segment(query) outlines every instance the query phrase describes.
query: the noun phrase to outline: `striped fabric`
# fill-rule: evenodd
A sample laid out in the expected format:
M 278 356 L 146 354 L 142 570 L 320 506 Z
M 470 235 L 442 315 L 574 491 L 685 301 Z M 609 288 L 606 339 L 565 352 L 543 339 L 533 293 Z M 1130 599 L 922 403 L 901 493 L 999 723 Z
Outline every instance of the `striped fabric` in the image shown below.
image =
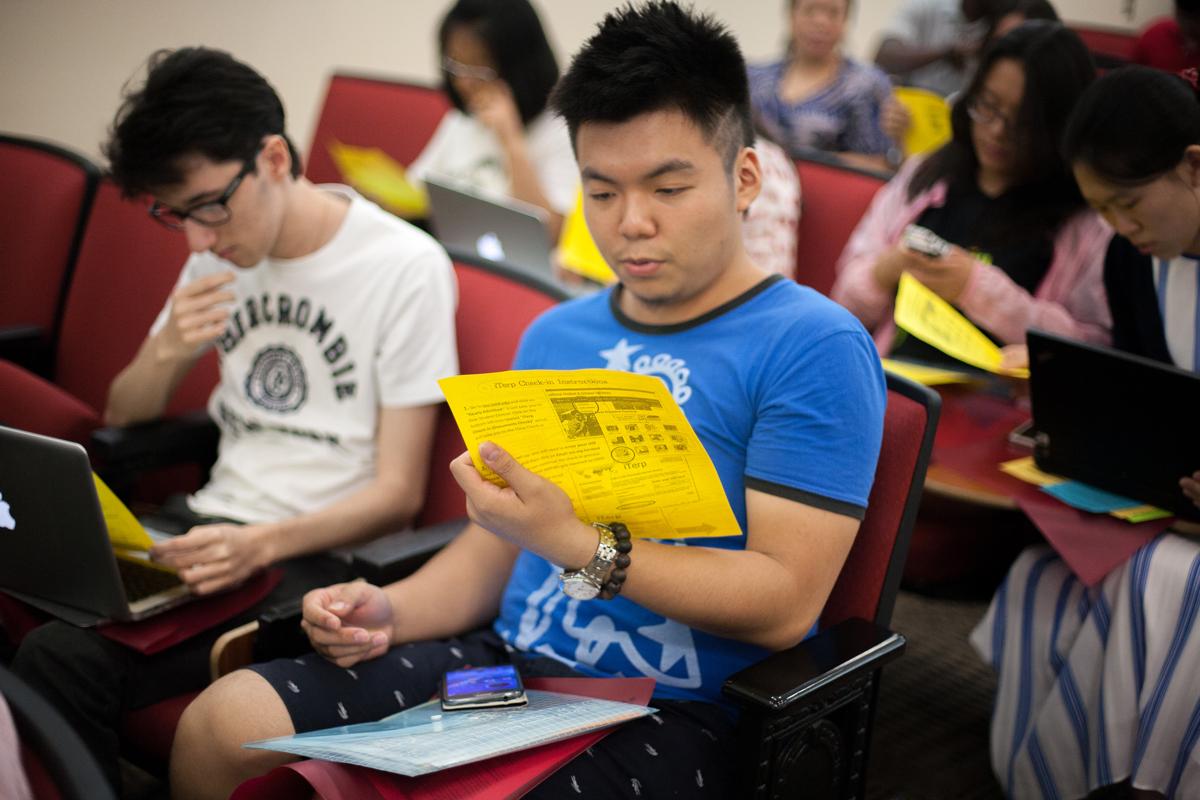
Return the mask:
M 1096 788 L 1132 777 L 1132 786 L 1179 798 L 1200 798 L 1200 629 L 1200 543 L 1167 533 L 1144 546 L 1096 587 L 1086 589 L 1049 547 L 1029 547 L 1014 564 L 981 623 L 971 635 L 971 643 L 998 674 L 998 694 L 991 728 L 991 755 L 994 772 L 1010 798 L 1080 798 Z
M 1183 369 L 1200 372 L 1200 305 L 1200 260 L 1193 256 L 1182 255 L 1171 260 L 1155 259 L 1153 265 L 1155 286 L 1169 350 L 1174 364 Z

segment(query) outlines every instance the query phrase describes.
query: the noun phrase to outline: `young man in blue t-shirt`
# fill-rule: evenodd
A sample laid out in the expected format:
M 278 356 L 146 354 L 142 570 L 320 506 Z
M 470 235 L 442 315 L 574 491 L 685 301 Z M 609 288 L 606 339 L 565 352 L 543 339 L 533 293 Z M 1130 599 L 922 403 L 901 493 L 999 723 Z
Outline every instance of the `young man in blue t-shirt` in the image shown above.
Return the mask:
M 713 460 L 745 536 L 657 542 L 652 531 L 637 532 L 617 598 L 604 600 L 600 587 L 617 575 L 608 535 L 576 519 L 566 494 L 490 443 L 480 454 L 510 485 L 504 491 L 482 479 L 465 452 L 450 467 L 467 494 L 471 525 L 415 575 L 382 589 L 359 583 L 327 587 L 305 597 L 303 624 L 318 654 L 273 662 L 225 676 L 196 701 L 180 723 L 172 766 L 173 791 L 180 797 L 224 796 L 239 781 L 289 759 L 281 754 L 240 749 L 241 742 L 378 718 L 429 698 L 444 670 L 514 661 L 524 674 L 643 675 L 655 678 L 657 715 L 623 726 L 534 790 L 529 797 L 727 795 L 732 719 L 719 700 L 720 683 L 732 672 L 809 636 L 853 541 L 866 506 L 882 432 L 886 388 L 872 341 L 853 316 L 815 292 L 766 273 L 749 261 L 742 246 L 739 220 L 759 192 L 761 173 L 753 142 L 744 66 L 736 42 L 720 25 L 665 2 L 612 12 L 574 61 L 552 98 L 572 133 L 583 182 L 588 228 L 621 282 L 608 292 L 559 306 L 531 325 L 517 354 L 515 368 L 610 368 L 658 375 L 667 383 Z

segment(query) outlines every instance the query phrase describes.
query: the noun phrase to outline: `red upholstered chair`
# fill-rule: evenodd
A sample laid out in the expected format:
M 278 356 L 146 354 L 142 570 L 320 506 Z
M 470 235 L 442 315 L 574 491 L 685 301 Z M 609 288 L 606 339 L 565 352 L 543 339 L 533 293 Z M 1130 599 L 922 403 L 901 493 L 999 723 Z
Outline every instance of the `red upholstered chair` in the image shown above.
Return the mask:
M 0 134 L 0 174 L 4 174 L 4 189 L 0 197 L 0 357 L 12 359 L 45 375 L 49 356 L 83 228 L 99 176 L 99 170 L 86 158 L 56 145 L 25 138 Z
M 723 691 L 742 706 L 739 764 L 744 768 L 744 780 L 737 797 L 752 798 L 785 797 L 864 798 L 870 735 L 882 666 L 903 653 L 905 638 L 888 629 L 929 460 L 941 402 L 936 392 L 888 373 L 888 398 L 881 451 L 866 514 L 853 546 L 820 618 L 821 633 L 786 651 L 774 654 L 728 679 Z
M 21 749 L 21 758 L 34 798 L 43 800 L 115 800 L 115 796 L 91 754 L 77 735 L 56 709 L 4 667 L 0 665 L 0 693 L 11 711 Z
M 406 82 L 341 74 L 334 74 L 331 78 L 307 158 L 305 175 L 315 183 L 340 183 L 344 181 L 329 152 L 330 142 L 335 140 L 349 145 L 378 147 L 404 166 L 411 164 L 429 141 L 442 117 L 450 107 L 449 99 L 438 89 Z
M 568 297 L 561 287 L 517 271 L 505 265 L 463 255 L 454 255 L 454 265 L 458 286 L 456 333 L 461 374 L 493 372 L 509 369 L 523 331 L 534 318 Z M 466 448 L 448 407 L 443 405 L 439 411 L 426 494 L 416 531 L 399 534 L 355 550 L 355 571 L 378 585 L 387 583 L 409 574 L 461 530 L 466 515 L 464 494 L 448 470 L 448 463 Z
M 171 291 L 188 254 L 185 237 L 156 224 L 147 217 L 144 203 L 122 200 L 115 185 L 101 181 L 86 224 L 62 316 L 51 374 L 53 385 L 30 380 L 10 364 L 0 369 L 0 423 L 48 435 L 80 441 L 85 429 L 98 424 L 112 379 L 133 357 Z M 216 357 L 210 353 L 192 371 L 171 400 L 168 416 L 203 407 L 216 379 Z
M 1129 62 L 1132 57 L 1137 39 L 1137 33 L 1126 30 L 1070 24 L 1069 26 L 1082 40 L 1095 59 L 1099 67 L 1106 69 L 1118 67 Z
M 845 245 L 878 189 L 888 180 L 886 176 L 842 165 L 831 157 L 815 153 L 796 160 L 802 188 L 802 212 L 798 228 L 796 280 L 828 295 L 836 278 L 835 267 Z

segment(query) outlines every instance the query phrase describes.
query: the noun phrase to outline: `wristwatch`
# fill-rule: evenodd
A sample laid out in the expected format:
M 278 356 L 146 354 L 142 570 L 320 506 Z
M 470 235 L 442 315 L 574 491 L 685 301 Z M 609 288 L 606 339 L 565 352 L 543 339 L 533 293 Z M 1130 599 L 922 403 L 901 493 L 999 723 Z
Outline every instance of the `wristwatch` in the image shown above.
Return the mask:
M 560 575 L 562 589 L 566 595 L 574 599 L 587 600 L 596 598 L 600 593 L 611 571 L 618 556 L 617 539 L 610 527 L 602 523 L 592 523 L 599 533 L 599 542 L 595 553 L 589 563 L 581 569 L 563 571 Z

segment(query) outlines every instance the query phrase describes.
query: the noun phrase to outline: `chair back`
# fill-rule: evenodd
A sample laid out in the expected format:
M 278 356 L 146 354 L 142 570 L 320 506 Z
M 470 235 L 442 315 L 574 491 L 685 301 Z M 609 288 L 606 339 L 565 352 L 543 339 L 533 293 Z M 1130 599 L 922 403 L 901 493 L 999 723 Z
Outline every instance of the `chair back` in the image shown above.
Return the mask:
M 115 800 L 115 796 L 94 758 L 83 742 L 57 710 L 31 688 L 4 667 L 0 665 L 0 696 L 5 700 L 11 711 L 21 748 L 24 765 L 33 795 L 37 798 L 61 798 L 65 800 Z
M 131 361 L 174 287 L 189 251 L 183 234 L 162 228 L 147 217 L 145 202 L 123 200 L 116 186 L 106 179 L 100 183 L 82 239 L 73 278 L 65 304 L 56 357 L 55 383 L 99 412 L 105 407 L 109 387 L 115 375 Z M 167 416 L 204 407 L 217 379 L 216 355 L 210 352 L 189 374 L 174 395 L 166 412 Z
M 888 372 L 886 376 L 888 389 L 882 444 L 866 512 L 851 550 L 821 615 L 821 627 L 828 627 L 849 618 L 861 618 L 885 627 L 889 624 L 925 479 L 941 404 L 940 396 L 930 389 Z
M 98 168 L 84 157 L 54 145 L 34 140 L 0 134 L 0 174 L 4 174 L 4 189 L 0 197 L 0 329 L 21 326 L 38 327 L 44 342 L 50 343 L 55 333 L 63 299 L 77 252 L 81 233 L 99 176 Z
M 510 368 L 523 332 L 535 318 L 568 297 L 562 289 L 550 283 L 516 271 L 504 265 L 462 255 L 454 255 L 454 265 L 458 286 L 458 304 L 456 318 L 456 331 L 460 370 L 462 374 L 502 371 Z M 417 524 L 427 526 L 465 515 L 465 497 L 446 465 L 466 448 L 448 406 L 443 404 L 439 410 L 425 502 Z
M 1133 57 L 1138 35 L 1134 32 L 1113 28 L 1072 25 L 1067 26 L 1079 36 L 1101 69 L 1112 69 L 1128 63 Z
M 795 160 L 802 187 L 802 212 L 798 228 L 796 280 L 828 295 L 836 279 L 836 264 L 847 242 L 874 196 L 887 179 L 881 175 L 841 165 L 829 158 L 815 154 Z
M 306 161 L 305 175 L 315 183 L 346 183 L 328 150 L 333 140 L 349 145 L 378 147 L 404 166 L 410 165 L 425 147 L 450 105 L 449 101 L 439 89 L 406 82 L 334 73 L 331 77 Z

